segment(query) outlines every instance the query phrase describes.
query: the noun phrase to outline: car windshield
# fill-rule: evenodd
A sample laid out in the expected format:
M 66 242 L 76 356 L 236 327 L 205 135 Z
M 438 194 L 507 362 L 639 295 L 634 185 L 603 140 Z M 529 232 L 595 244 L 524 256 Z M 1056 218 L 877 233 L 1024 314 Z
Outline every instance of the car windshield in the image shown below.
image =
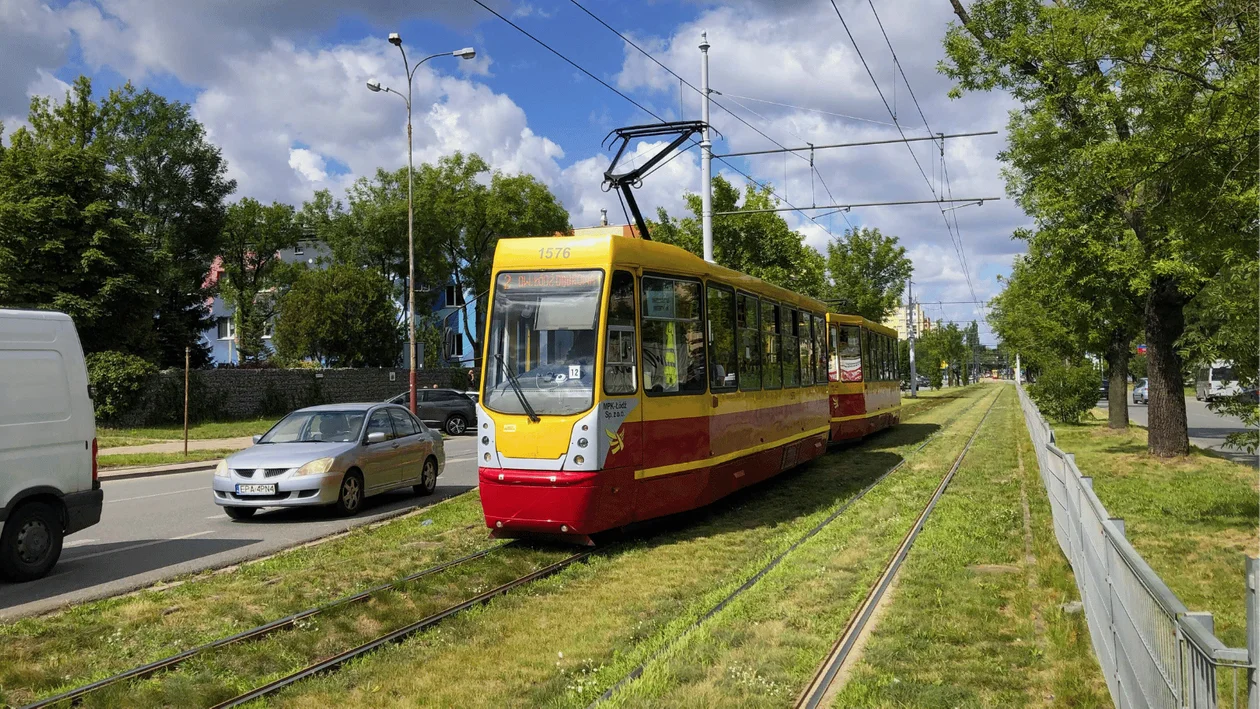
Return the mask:
M 360 411 L 329 411 L 303 412 L 299 411 L 290 414 L 273 427 L 259 440 L 260 444 L 300 443 L 315 442 L 351 442 L 357 440 L 366 414 Z
M 514 375 L 526 400 L 538 415 L 567 415 L 587 410 L 593 403 L 596 339 L 603 272 L 596 270 L 581 271 L 500 273 L 497 278 L 490 317 L 490 330 L 486 361 L 484 405 L 495 411 L 512 414 L 527 413 L 508 376 Z

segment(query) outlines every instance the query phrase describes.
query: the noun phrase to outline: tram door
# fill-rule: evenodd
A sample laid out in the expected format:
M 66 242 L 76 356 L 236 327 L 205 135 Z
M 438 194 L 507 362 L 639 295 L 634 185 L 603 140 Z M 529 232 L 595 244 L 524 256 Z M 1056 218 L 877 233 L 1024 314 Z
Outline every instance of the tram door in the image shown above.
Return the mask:
M 638 361 L 639 357 L 636 279 L 629 270 L 614 270 L 610 282 L 604 352 L 603 390 L 600 394 L 599 429 L 596 433 L 603 483 L 614 493 L 606 498 L 611 507 L 604 511 L 605 517 L 615 519 L 617 524 L 626 524 L 634 520 L 635 472 L 642 467 L 642 414 Z

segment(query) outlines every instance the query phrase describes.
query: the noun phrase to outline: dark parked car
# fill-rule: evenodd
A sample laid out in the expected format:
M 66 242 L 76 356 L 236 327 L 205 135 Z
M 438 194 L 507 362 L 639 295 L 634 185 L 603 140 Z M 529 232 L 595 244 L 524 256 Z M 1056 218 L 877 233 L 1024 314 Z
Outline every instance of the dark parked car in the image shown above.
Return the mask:
M 417 415 L 426 424 L 440 428 L 450 435 L 462 435 L 472 426 L 476 425 L 476 410 L 474 401 L 461 392 L 453 389 L 418 389 Z M 388 401 L 409 408 L 409 399 L 408 392 L 403 392 Z
M 1108 378 L 1104 377 L 1101 381 L 1101 384 L 1099 390 L 1099 400 L 1107 400 L 1109 397 L 1109 391 L 1110 383 Z

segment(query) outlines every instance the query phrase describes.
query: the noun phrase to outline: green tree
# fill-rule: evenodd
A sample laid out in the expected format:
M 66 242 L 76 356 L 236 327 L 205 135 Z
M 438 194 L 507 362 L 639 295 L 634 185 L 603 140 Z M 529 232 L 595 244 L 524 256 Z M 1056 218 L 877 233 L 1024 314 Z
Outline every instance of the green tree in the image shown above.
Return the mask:
M 391 367 L 397 364 L 403 340 L 398 311 L 393 296 L 393 286 L 384 275 L 347 264 L 336 264 L 325 270 L 305 270 L 296 277 L 288 291 L 280 298 L 274 337 L 278 355 L 285 360 L 314 359 L 329 366 L 346 367 Z
M 881 323 L 896 310 L 907 282 L 913 271 L 912 263 L 905 255 L 905 248 L 898 245 L 898 237 L 883 234 L 876 228 L 857 227 L 848 229 L 840 240 L 828 244 L 826 262 L 830 297 L 840 302 L 844 312 L 863 316 L 869 320 Z
M 239 350 L 242 361 L 258 361 L 266 356 L 263 339 L 266 323 L 274 317 L 281 292 L 293 276 L 293 270 L 280 260 L 279 250 L 296 246 L 302 234 L 292 206 L 279 203 L 266 206 L 251 198 L 244 198 L 228 208 L 222 237 L 222 264 L 225 274 L 219 285 L 224 299 L 233 309 Z
M 466 155 L 458 152 L 439 160 L 436 165 L 419 166 L 415 176 L 415 231 L 425 234 L 426 243 L 433 243 L 435 251 L 429 256 L 444 260 L 459 292 L 473 291 L 476 298 L 475 306 L 461 310 L 465 328 L 469 333 L 481 333 L 485 314 L 484 294 L 488 291 L 494 251 L 500 238 L 554 235 L 571 232 L 567 212 L 546 185 L 530 174 L 509 175 L 491 170 L 488 164 L 476 154 Z M 480 350 L 474 335 L 469 338 L 475 353 Z M 469 310 L 474 310 L 473 321 L 469 321 Z
M 819 298 L 825 297 L 823 257 L 804 241 L 803 235 L 790 229 L 785 220 L 775 212 L 763 212 L 715 217 L 713 224 L 713 241 L 714 257 L 717 263 L 795 292 Z M 653 239 L 678 246 L 698 256 L 703 254 L 701 222 L 701 196 L 688 193 L 685 200 L 691 216 L 680 219 L 672 217 L 662 208 L 655 223 L 648 225 Z M 750 184 L 744 189 L 742 205 L 740 190 L 721 176 L 715 176 L 712 183 L 714 211 L 749 211 L 776 207 L 775 197 L 769 187 L 759 189 Z
M 146 283 L 154 286 L 159 297 L 152 324 L 157 345 L 156 360 L 161 366 L 183 366 L 185 347 L 192 347 L 194 367 L 208 362 L 209 349 L 200 336 L 210 324 L 205 277 L 216 254 L 225 212 L 224 200 L 235 190 L 235 182 L 226 177 L 226 163 L 217 147 L 210 143 L 201 124 L 192 117 L 190 105 L 166 99 L 150 90 L 138 91 L 129 83 L 95 103 L 90 80 L 81 76 L 61 103 L 39 96 L 32 100 L 29 119 L 36 141 L 47 146 L 73 145 L 89 151 L 103 161 L 112 178 L 110 196 L 130 222 L 149 262 L 136 272 Z
M 11 137 L 11 145 L 0 154 L 0 302 L 9 306 L 57 309 L 73 317 L 84 349 L 89 353 L 115 350 L 153 358 L 157 349 L 152 322 L 159 295 L 144 275 L 149 262 L 143 237 L 133 226 L 129 213 L 114 200 L 122 181 L 97 154 L 72 141 L 40 141 L 32 131 L 21 127 Z
M 959 0 L 950 0 L 959 21 L 947 31 L 944 72 L 959 82 L 953 93 L 1006 89 L 1023 106 L 1011 116 L 1008 148 L 1001 156 L 1008 166 L 1008 189 L 1039 222 L 1065 213 L 1075 226 L 1106 224 L 1106 229 L 1043 231 L 1036 238 L 1068 239 L 1076 246 L 1132 241 L 1139 258 L 1126 285 L 1140 302 L 1147 342 L 1150 398 L 1149 451 L 1162 456 L 1186 454 L 1188 444 L 1178 344 L 1186 329 L 1186 307 L 1231 264 L 1256 257 L 1255 206 L 1257 199 L 1257 27 L 1254 3 L 1163 0 L 1136 3 L 1112 2 L 1042 3 L 1037 0 L 977 0 L 965 8 Z M 1066 278 L 1060 287 L 1074 288 Z

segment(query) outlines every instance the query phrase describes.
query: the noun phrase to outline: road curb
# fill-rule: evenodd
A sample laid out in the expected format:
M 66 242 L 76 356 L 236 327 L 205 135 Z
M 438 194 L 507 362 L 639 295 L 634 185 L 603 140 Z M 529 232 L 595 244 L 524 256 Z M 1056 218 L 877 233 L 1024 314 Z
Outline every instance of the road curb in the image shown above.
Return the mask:
M 163 475 L 211 470 L 216 468 L 221 459 L 177 464 L 163 466 L 139 466 L 123 467 L 101 470 L 98 475 L 98 479 L 102 482 L 157 476 Z

